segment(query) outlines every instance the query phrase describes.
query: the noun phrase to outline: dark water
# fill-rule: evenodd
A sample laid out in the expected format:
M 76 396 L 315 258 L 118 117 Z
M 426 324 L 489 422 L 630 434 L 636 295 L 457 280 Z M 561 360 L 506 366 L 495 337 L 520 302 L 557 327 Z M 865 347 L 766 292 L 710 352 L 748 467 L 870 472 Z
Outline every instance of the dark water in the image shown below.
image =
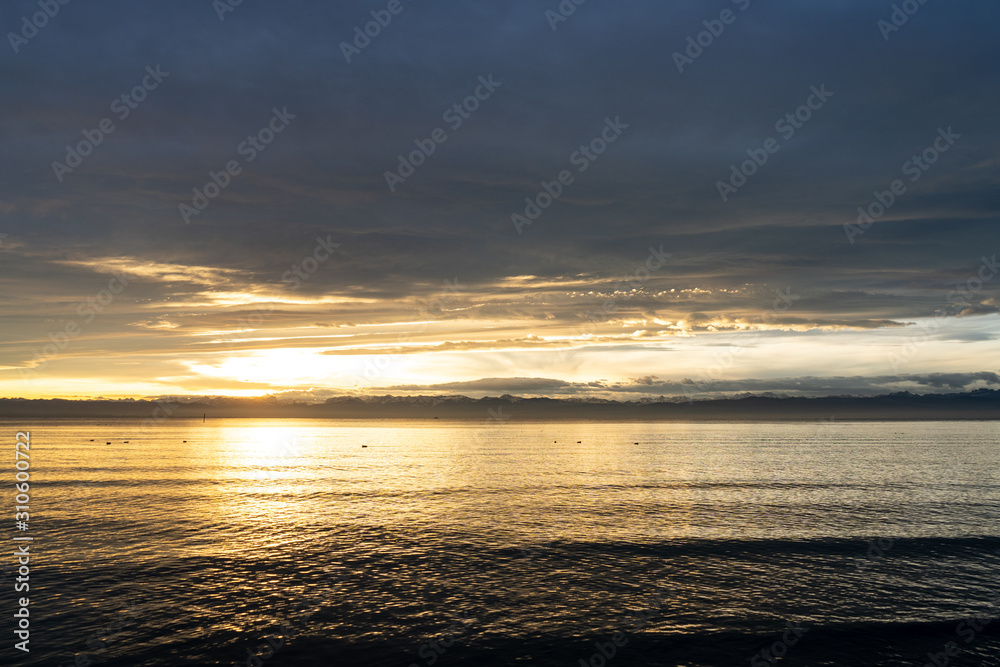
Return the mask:
M 4 557 L 2 665 L 359 665 L 363 666 L 594 665 L 925 665 L 931 652 L 950 665 L 1000 665 L 1000 620 L 985 624 L 986 618 L 1000 616 L 1000 423 L 652 424 L 477 424 L 263 420 L 172 421 L 143 432 L 134 421 L 76 420 L 0 426 L 32 432 L 31 654 L 13 650 L 12 556 Z

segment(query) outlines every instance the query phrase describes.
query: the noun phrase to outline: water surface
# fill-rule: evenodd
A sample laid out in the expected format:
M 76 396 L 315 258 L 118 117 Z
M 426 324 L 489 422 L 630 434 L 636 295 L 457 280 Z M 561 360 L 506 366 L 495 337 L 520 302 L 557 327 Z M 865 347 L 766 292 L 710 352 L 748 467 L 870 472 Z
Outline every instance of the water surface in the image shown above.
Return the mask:
M 168 421 L 147 431 L 131 420 L 54 420 L 31 424 L 2 422 L 12 440 L 15 430 L 32 431 L 32 651 L 27 660 L 6 641 L 0 649 L 3 664 L 69 665 L 75 658 L 105 665 L 528 665 L 643 665 L 762 665 L 761 649 L 779 651 L 782 665 L 923 665 L 951 640 L 961 649 L 950 665 L 1000 664 L 1000 623 L 958 626 L 971 616 L 997 616 L 1000 591 L 1000 422 L 761 424 L 477 424 L 440 422 L 267 420 Z M 7 569 L 0 603 L 13 610 L 12 577 Z

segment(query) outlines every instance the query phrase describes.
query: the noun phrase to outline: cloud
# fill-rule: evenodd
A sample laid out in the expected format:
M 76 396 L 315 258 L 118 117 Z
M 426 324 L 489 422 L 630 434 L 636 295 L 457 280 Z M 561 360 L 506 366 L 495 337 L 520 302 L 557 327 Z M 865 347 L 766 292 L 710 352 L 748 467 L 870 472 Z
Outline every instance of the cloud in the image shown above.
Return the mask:
M 0 368 L 21 368 L 119 270 L 138 276 L 63 354 L 100 369 L 123 350 L 145 359 L 193 355 L 231 344 L 236 351 L 310 348 L 323 357 L 392 354 L 416 365 L 421 357 L 454 356 L 453 378 L 501 372 L 503 363 L 534 362 L 531 373 L 572 376 L 587 391 L 627 389 L 589 386 L 617 361 L 586 371 L 547 368 L 545 359 L 563 351 L 563 364 L 589 351 L 615 360 L 624 348 L 649 352 L 648 367 L 621 374 L 679 380 L 675 350 L 695 351 L 723 337 L 743 335 L 745 346 L 827 340 L 827 354 L 771 355 L 781 367 L 754 371 L 815 378 L 845 371 L 830 360 L 847 334 L 861 332 L 859 351 L 905 335 L 930 317 L 948 320 L 947 341 L 962 341 L 970 357 L 927 349 L 925 371 L 965 371 L 995 348 L 1000 278 L 988 280 L 964 303 L 949 302 L 949 292 L 975 278 L 984 258 L 999 250 L 1000 198 L 996 184 L 1000 131 L 993 114 L 1000 102 L 992 64 L 1000 59 L 997 3 L 929 4 L 886 45 L 874 24 L 883 11 L 859 0 L 780 7 L 755 2 L 684 75 L 669 60 L 714 15 L 698 2 L 587 3 L 554 32 L 537 2 L 412 4 L 349 65 L 339 46 L 372 11 L 364 1 L 243 4 L 222 23 L 208 2 L 147 6 L 110 0 L 96 13 L 70 2 L 20 54 L 7 53 L 2 132 L 6 155 L 0 175 L 0 318 L 5 323 Z M 842 228 L 901 174 L 901 165 L 933 140 L 942 125 L 963 136 L 852 246 Z M 775 121 L 802 105 L 813 85 L 826 85 L 835 96 L 725 203 L 715 184 L 776 132 Z M 384 174 L 440 126 L 449 138 L 393 193 Z M 177 209 L 235 158 L 243 169 L 189 226 Z M 519 235 L 510 217 L 568 168 L 575 181 Z M 117 127 L 60 183 L 51 167 L 107 116 Z M 283 106 L 298 117 L 250 163 L 237 147 Z M 630 126 L 585 172 L 576 171 L 570 157 L 599 133 L 610 116 Z M 156 64 L 171 75 L 121 120 L 109 106 Z M 503 85 L 454 130 L 442 115 L 491 73 Z M 308 259 L 320 236 L 341 244 L 338 253 L 292 291 L 281 277 Z M 19 26 L 24 6 L 10 2 L 0 8 L 4 24 Z M 656 271 L 644 268 L 651 247 L 673 254 Z M 866 391 L 870 383 L 843 381 L 841 389 Z M 164 382 L 201 382 L 163 372 Z
M 507 394 L 560 396 L 627 397 L 652 397 L 656 396 L 706 398 L 737 395 L 747 393 L 797 396 L 856 395 L 872 395 L 911 389 L 948 391 L 1000 386 L 1000 374 L 986 371 L 967 373 L 938 373 L 885 376 L 810 377 L 695 381 L 687 378 L 677 381 L 661 381 L 652 375 L 625 382 L 571 382 L 549 378 L 488 378 L 472 381 L 445 383 L 433 385 L 406 385 L 385 387 L 387 391 L 424 392 L 454 392 L 472 395 Z

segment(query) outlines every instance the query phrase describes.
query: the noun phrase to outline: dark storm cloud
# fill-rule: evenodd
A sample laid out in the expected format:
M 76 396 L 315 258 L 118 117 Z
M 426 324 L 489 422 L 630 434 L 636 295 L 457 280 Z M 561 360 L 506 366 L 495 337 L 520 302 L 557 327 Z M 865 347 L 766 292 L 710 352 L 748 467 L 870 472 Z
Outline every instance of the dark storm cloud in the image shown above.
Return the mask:
M 169 298 L 190 305 L 188 320 L 225 327 L 232 318 L 195 307 L 204 291 L 281 291 L 283 274 L 327 234 L 342 245 L 337 256 L 301 286 L 300 296 L 347 295 L 381 301 L 379 307 L 317 308 L 306 316 L 338 324 L 409 319 L 454 276 L 464 285 L 463 308 L 444 309 L 440 316 L 458 319 L 487 314 L 576 322 L 582 309 L 552 288 L 528 302 L 532 285 L 497 286 L 510 276 L 533 276 L 543 282 L 585 275 L 599 291 L 642 264 L 649 246 L 664 246 L 674 258 L 625 301 L 615 317 L 680 319 L 698 313 L 720 321 L 751 320 L 770 305 L 773 289 L 790 289 L 801 298 L 782 321 L 805 326 L 895 326 L 921 316 L 994 313 L 998 279 L 986 284 L 958 311 L 946 295 L 997 251 L 998 170 L 997 5 L 985 2 L 928 3 L 886 42 L 875 23 L 892 13 L 891 3 L 633 2 L 623 5 L 586 3 L 553 31 L 544 14 L 558 2 L 457 3 L 445 6 L 403 0 L 404 10 L 348 64 L 341 45 L 385 3 L 246 0 L 221 20 L 208 0 L 163 3 L 77 0 L 66 5 L 17 52 L 0 50 L 5 115 L 0 130 L 7 157 L 0 168 L 0 226 L 6 285 L 20 285 L 2 304 L 4 320 L 40 338 L 49 321 L 101 286 L 103 275 L 82 284 L 80 271 L 58 261 L 110 257 L 220 269 L 200 286 L 136 283 L 129 323 L 157 321 L 152 304 Z M 962 137 L 852 246 L 841 228 L 902 174 L 901 166 L 949 126 Z M 570 164 L 570 154 L 602 131 L 606 118 L 619 118 L 629 128 L 520 236 L 509 219 Z M 232 159 L 247 136 L 265 127 L 276 107 L 296 117 L 188 226 L 177 210 Z M 777 132 L 775 122 L 802 105 L 822 85 L 834 95 L 725 203 L 715 184 Z M 392 194 L 382 174 L 440 126 L 449 138 Z M 671 55 L 728 7 L 738 18 L 681 75 Z M 106 116 L 117 126 L 60 184 L 51 165 Z M 502 84 L 455 130 L 441 114 L 491 76 Z M 109 106 L 157 66 L 169 75 L 120 121 Z M 38 4 L 19 0 L 0 8 L 0 25 L 14 31 Z M 681 303 L 657 292 L 703 287 L 711 292 Z

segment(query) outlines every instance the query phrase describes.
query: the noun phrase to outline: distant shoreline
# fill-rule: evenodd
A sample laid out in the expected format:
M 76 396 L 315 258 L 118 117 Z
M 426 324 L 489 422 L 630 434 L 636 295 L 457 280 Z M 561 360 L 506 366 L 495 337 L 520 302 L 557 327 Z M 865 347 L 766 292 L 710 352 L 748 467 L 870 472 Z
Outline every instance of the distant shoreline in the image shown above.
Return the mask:
M 789 418 L 785 419 L 767 418 L 686 418 L 631 419 L 627 418 L 540 418 L 512 419 L 505 424 L 549 424 L 556 423 L 579 424 L 611 424 L 615 423 L 644 424 L 672 423 L 679 424 L 784 424 L 828 422 L 832 424 L 861 423 L 887 423 L 1000 422 L 1000 417 L 899 417 Z M 206 423 L 222 420 L 273 420 L 326 421 L 339 423 L 383 421 L 405 423 L 420 422 L 428 425 L 441 424 L 471 424 L 483 427 L 484 420 L 469 417 L 427 418 L 404 417 L 328 417 L 244 416 L 209 416 Z M 80 415 L 76 416 L 32 416 L 22 417 L 0 416 L 0 423 L 21 423 L 27 420 L 37 423 L 50 422 L 67 422 L 85 420 L 106 420 L 120 422 L 142 421 L 135 417 L 107 415 Z M 164 420 L 159 424 L 186 422 L 201 422 L 202 417 L 178 417 Z M 492 427 L 501 428 L 503 424 L 492 422 Z
M 842 396 L 814 398 L 757 396 L 688 402 L 652 401 L 648 400 L 627 402 L 516 397 L 506 396 L 475 399 L 462 396 L 338 397 L 319 404 L 282 403 L 272 397 L 260 399 L 224 398 L 203 398 L 190 401 L 21 399 L 0 398 L 0 419 L 53 419 L 96 418 L 139 419 L 150 425 L 176 419 L 262 418 L 345 419 L 376 419 L 420 421 L 465 421 L 483 423 L 566 421 L 583 422 L 762 422 L 867 421 L 1000 421 L 1000 391 L 980 390 L 969 393 L 920 395 L 900 393 L 869 397 Z

